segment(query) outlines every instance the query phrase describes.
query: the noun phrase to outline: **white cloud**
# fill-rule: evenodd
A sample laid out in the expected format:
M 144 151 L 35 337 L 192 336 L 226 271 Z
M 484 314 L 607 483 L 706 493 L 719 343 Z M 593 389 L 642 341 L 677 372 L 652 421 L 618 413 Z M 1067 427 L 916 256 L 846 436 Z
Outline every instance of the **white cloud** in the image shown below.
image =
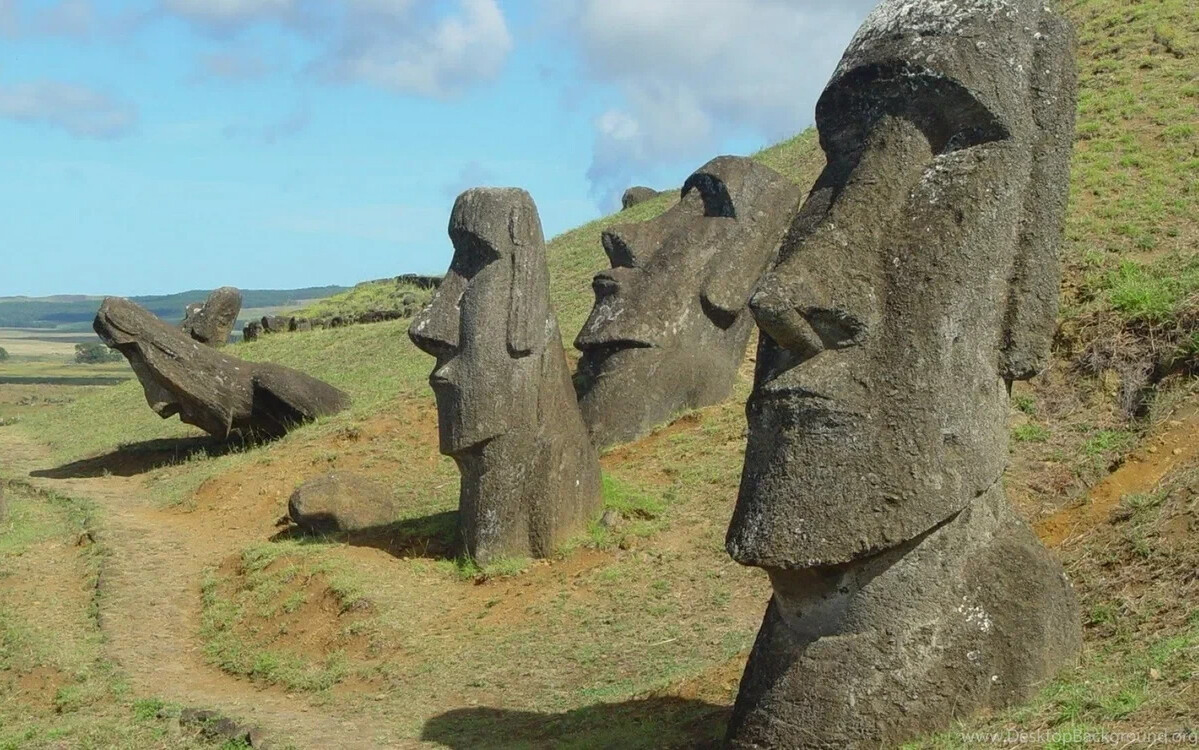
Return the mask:
M 266 21 L 278 21 L 286 19 L 298 10 L 295 0 L 162 0 L 161 5 L 163 10 L 195 23 L 217 30 L 233 30 L 243 25 Z
M 195 71 L 192 76 L 194 80 L 217 80 L 237 82 L 259 79 L 271 72 L 275 67 L 259 54 L 247 51 L 223 50 L 200 55 L 197 59 Z
M 451 200 L 455 199 L 461 193 L 473 187 L 494 186 L 497 175 L 493 170 L 476 160 L 472 160 L 463 165 L 457 176 L 451 181 L 442 185 L 442 192 L 445 197 Z
M 258 24 L 274 24 L 305 33 L 320 49 L 315 59 L 308 70 L 326 82 L 347 84 L 360 83 L 398 93 L 440 98 L 455 96 L 474 84 L 496 77 L 514 46 L 504 15 L 495 0 L 308 0 L 160 0 L 159 10 L 209 31 L 228 36 Z
M 58 82 L 45 81 L 0 87 L 0 117 L 28 123 L 35 123 L 62 128 L 74 136 L 108 139 L 127 135 L 136 125 L 138 117 L 137 109 L 132 103 L 86 87 Z
M 409 0 L 390 3 L 379 0 L 347 0 L 341 35 L 328 52 L 314 64 L 313 70 L 326 80 L 364 83 L 395 92 L 441 98 L 456 95 L 472 84 L 496 77 L 514 45 L 504 17 L 495 0 L 459 0 L 455 13 L 440 18 L 427 15 Z
M 722 138 L 737 135 L 753 135 L 771 141 L 811 124 L 814 104 L 849 39 L 876 0 L 844 0 L 836 4 L 809 0 L 692 0 L 571 0 L 566 7 L 557 0 L 552 13 L 580 56 L 583 75 L 591 81 L 615 85 L 623 101 L 596 119 L 595 154 L 589 173 L 594 190 L 610 199 L 626 187 L 632 176 L 662 164 L 689 158 L 697 164 L 709 156 Z
M 19 37 L 54 36 L 76 38 L 90 37 L 99 29 L 100 19 L 92 0 L 59 0 L 51 4 L 21 4 L 19 0 L 0 0 L 0 36 Z

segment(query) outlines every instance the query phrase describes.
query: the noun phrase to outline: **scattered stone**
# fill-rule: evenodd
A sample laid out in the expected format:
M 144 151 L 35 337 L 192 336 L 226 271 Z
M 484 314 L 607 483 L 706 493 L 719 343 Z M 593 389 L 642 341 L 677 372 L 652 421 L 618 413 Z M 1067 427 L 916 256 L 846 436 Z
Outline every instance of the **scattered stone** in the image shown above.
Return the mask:
M 761 274 L 769 267 L 801 196 L 798 186 L 752 159 L 724 156 L 708 162 L 686 180 L 679 203 L 658 218 L 642 223 L 620 225 L 603 232 L 603 246 L 613 267 L 594 278 L 595 304 L 574 345 L 583 352 L 575 378 L 580 406 L 594 444 L 600 448 L 635 439 L 683 411 L 721 402 L 729 396 L 755 324 L 745 308 Z
M 184 320 L 181 325 L 184 332 L 197 341 L 216 347 L 224 346 L 227 342 L 241 310 L 243 299 L 239 290 L 233 287 L 221 287 L 211 293 L 203 304 L 187 306 Z
M 262 333 L 275 334 L 288 332 L 290 324 L 290 318 L 279 316 L 262 316 L 261 321 Z
M 1174 456 L 1178 456 L 1182 454 L 1183 450 L 1180 448 L 1175 448 L 1172 452 Z
M 643 186 L 635 186 L 627 189 L 622 196 L 622 211 L 656 197 L 660 194 L 659 191 Z
M 601 503 L 598 457 L 589 440 L 574 394 L 556 317 L 550 306 L 545 247 L 540 220 L 531 197 L 521 189 L 479 189 L 464 192 L 455 202 L 448 229 L 455 249 L 450 269 L 430 304 L 414 320 L 408 332 L 416 346 L 437 358 L 430 380 L 437 401 L 441 453 L 453 457 L 461 473 L 458 529 L 470 556 L 483 563 L 500 556 L 548 556 L 598 512 Z
M 614 528 L 620 524 L 621 520 L 621 514 L 614 509 L 606 509 L 600 520 L 600 525 L 605 528 Z
M 896 746 L 979 710 L 997 710 L 1027 698 L 1077 657 L 1081 644 L 1078 604 L 1062 568 L 1007 503 L 1001 478 L 1008 460 L 1008 381 L 1032 378 L 1045 365 L 1054 328 L 1060 274 L 1057 257 L 1065 212 L 1075 99 L 1075 75 L 1069 25 L 1037 0 L 930 2 L 883 0 L 855 36 L 817 106 L 816 120 L 828 164 L 788 232 L 775 268 L 763 278 L 749 305 L 761 330 L 754 389 L 747 406 L 748 441 L 739 497 L 726 540 L 736 561 L 768 570 L 774 591 L 742 681 L 727 736 L 729 748 Z
M 243 329 L 243 341 L 256 341 L 263 330 L 260 321 L 250 321 Z
M 391 490 L 378 482 L 353 473 L 335 472 L 306 481 L 295 490 L 289 501 L 289 518 L 298 526 L 306 531 L 315 533 L 353 532 L 391 524 L 399 519 L 401 510 Z
M 92 326 L 104 343 L 124 354 L 142 385 L 149 406 L 164 419 L 178 414 L 181 420 L 224 440 L 236 429 L 275 438 L 296 425 L 341 411 L 349 406 L 349 397 L 338 389 L 298 371 L 275 364 L 245 362 L 200 344 L 134 303 L 113 296 L 104 300 Z

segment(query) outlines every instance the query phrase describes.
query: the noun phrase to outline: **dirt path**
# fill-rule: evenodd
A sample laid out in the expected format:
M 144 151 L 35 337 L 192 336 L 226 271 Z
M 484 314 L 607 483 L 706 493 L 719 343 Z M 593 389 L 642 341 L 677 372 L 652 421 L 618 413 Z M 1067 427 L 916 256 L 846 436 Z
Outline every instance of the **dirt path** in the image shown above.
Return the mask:
M 1170 470 L 1186 462 L 1193 462 L 1199 454 L 1199 410 L 1193 408 L 1183 412 L 1167 422 L 1164 429 L 1146 438 L 1136 452 L 1125 460 L 1121 466 L 1092 488 L 1083 504 L 1065 508 L 1035 525 L 1038 535 L 1047 546 L 1056 547 L 1075 541 L 1108 521 L 1126 495 L 1151 492 Z
M 216 565 L 230 553 L 262 537 L 253 523 L 199 533 L 183 514 L 156 509 L 136 478 L 113 476 L 77 479 L 29 478 L 36 487 L 96 502 L 102 509 L 99 520 L 100 540 L 108 552 L 101 578 L 100 617 L 108 654 L 128 677 L 137 693 L 192 707 L 214 709 L 238 721 L 261 726 L 274 745 L 292 744 L 300 748 L 368 748 L 413 746 L 395 741 L 385 723 L 369 717 L 332 716 L 310 705 L 302 696 L 289 696 L 276 689 L 260 689 L 205 663 L 197 633 L 200 611 L 199 583 L 205 567 Z M 53 466 L 44 450 L 12 431 L 0 429 L 0 452 L 6 472 L 22 476 Z

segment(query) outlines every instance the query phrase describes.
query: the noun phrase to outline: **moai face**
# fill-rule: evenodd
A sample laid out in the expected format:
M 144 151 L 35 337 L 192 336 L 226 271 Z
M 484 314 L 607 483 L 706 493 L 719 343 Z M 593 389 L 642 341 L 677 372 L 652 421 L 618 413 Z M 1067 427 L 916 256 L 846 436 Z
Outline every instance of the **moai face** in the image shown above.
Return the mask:
M 817 123 L 828 164 L 793 223 L 774 268 L 762 280 L 749 305 L 761 330 L 744 469 L 726 546 L 734 560 L 768 570 L 774 592 L 742 680 L 728 730 L 728 747 L 891 747 L 980 709 L 999 709 L 1030 695 L 1073 659 L 1082 643 L 1076 602 L 1060 566 L 1007 504 L 1001 479 L 1007 460 L 1007 382 L 1034 375 L 1047 356 L 1059 281 L 1056 255 L 1064 213 L 1073 117 L 1073 63 L 1068 26 L 1036 0 L 884 0 L 861 26 L 817 106 Z
M 603 247 L 613 267 L 594 277 L 595 304 L 574 345 L 583 352 L 577 378 L 581 408 L 597 446 L 631 439 L 681 410 L 713 403 L 727 396 L 753 326 L 744 308 L 757 280 L 775 254 L 778 240 L 799 198 L 798 187 L 768 168 L 740 157 L 718 157 L 694 173 L 683 185 L 680 202 L 655 220 L 617 226 L 603 233 Z
M 477 189 L 464 192 L 454 205 L 449 228 L 455 251 L 448 273 L 429 305 L 417 315 L 408 333 L 416 345 L 438 361 L 429 379 L 438 403 L 441 451 L 450 456 L 462 454 L 506 433 L 535 424 L 539 353 L 544 351 L 547 334 L 545 259 L 538 251 L 544 242 L 533 201 L 523 189 Z
M 763 279 L 750 305 L 762 332 L 754 391 L 747 408 L 750 435 L 739 502 L 727 542 L 736 560 L 786 569 L 845 563 L 914 537 L 948 518 L 999 480 L 1006 462 L 1006 380 L 1029 377 L 1046 357 L 1056 307 L 1057 263 L 1072 109 L 1054 83 L 1070 59 L 1060 34 L 1036 36 L 1042 4 L 1026 0 L 981 5 L 965 1 L 946 4 L 882 3 L 855 38 L 817 106 L 817 123 L 829 163 L 793 224 L 775 268 Z

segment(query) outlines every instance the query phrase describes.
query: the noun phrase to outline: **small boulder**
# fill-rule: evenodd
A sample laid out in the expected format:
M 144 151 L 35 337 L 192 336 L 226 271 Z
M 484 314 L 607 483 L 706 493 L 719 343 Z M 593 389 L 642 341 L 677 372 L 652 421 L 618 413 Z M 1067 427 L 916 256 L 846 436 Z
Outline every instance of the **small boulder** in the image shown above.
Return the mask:
M 258 321 L 252 321 L 243 328 L 243 341 L 257 341 L 262 331 L 262 324 Z
M 289 500 L 289 516 L 296 525 L 309 532 L 324 533 L 343 531 L 358 531 L 390 524 L 398 521 L 400 510 L 390 489 L 374 480 L 353 473 L 335 472 L 306 481 L 297 488 Z

